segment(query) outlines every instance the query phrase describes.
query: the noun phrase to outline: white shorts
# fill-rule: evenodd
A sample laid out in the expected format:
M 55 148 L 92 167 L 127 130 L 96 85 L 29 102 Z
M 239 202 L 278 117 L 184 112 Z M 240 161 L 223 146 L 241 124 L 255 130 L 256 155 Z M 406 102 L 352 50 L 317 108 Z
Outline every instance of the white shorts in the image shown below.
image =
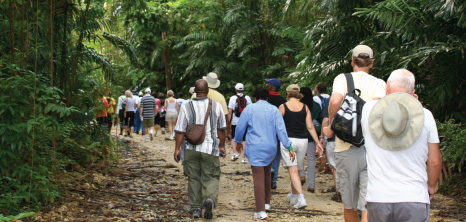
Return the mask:
M 293 150 L 295 154 L 295 160 L 292 162 L 290 159 L 290 157 L 288 149 L 283 146 L 284 145 L 280 143 L 281 149 L 281 153 L 284 167 L 296 166 L 297 165 L 299 170 L 304 170 L 304 159 L 306 155 L 308 144 L 308 139 L 306 138 L 289 138 L 289 139 L 292 143 Z
M 177 112 L 166 112 L 165 119 L 165 121 L 176 121 L 177 116 Z

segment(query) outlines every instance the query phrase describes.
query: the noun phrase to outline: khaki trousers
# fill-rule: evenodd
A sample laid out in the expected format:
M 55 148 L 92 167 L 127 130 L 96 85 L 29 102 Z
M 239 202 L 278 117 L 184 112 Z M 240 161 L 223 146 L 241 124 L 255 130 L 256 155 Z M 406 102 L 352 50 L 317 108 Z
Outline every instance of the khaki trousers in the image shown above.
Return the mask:
M 220 164 L 219 157 L 204 153 L 186 149 L 184 152 L 184 159 L 183 163 L 184 171 L 188 177 L 188 199 L 192 209 L 197 208 L 203 208 L 204 203 L 206 199 L 210 197 L 214 202 L 214 206 L 218 206 L 217 200 L 219 189 L 220 168 Z

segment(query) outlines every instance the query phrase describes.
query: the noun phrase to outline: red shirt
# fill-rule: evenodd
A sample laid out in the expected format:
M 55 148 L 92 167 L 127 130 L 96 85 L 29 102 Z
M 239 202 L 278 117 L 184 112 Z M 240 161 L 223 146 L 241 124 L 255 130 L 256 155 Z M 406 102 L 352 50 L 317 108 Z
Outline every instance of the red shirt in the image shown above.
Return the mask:
M 106 111 L 109 106 L 107 99 L 100 98 L 99 100 L 104 102 L 103 103 L 103 104 L 105 108 L 103 108 L 105 109 L 97 112 L 97 116 L 96 116 L 97 118 L 102 117 L 107 117 L 107 111 Z

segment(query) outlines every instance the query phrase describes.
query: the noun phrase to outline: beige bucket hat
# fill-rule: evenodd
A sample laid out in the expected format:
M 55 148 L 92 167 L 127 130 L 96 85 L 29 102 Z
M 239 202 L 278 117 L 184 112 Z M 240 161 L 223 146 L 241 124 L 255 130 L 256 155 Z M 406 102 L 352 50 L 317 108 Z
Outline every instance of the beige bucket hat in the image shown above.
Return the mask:
M 413 96 L 407 93 L 393 93 L 384 97 L 376 103 L 369 115 L 369 129 L 371 134 L 377 145 L 387 150 L 397 151 L 406 149 L 410 147 L 416 142 L 420 135 L 424 124 L 424 111 L 420 102 Z
M 207 81 L 208 85 L 208 87 L 213 89 L 218 88 L 220 84 L 220 80 L 218 80 L 218 77 L 216 73 L 212 72 L 211 72 L 206 75 L 208 76 L 203 76 L 203 79 Z

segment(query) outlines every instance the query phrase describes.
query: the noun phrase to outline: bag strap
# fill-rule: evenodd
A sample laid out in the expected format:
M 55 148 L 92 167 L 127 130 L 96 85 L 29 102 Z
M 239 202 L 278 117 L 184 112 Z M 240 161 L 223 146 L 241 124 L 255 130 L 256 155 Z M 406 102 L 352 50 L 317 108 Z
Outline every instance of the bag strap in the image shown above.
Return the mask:
M 208 117 L 209 117 L 211 111 L 212 105 L 212 101 L 213 100 L 209 99 L 209 103 L 206 114 L 205 118 L 204 125 L 206 125 Z
M 353 77 L 351 73 L 345 73 L 346 81 L 347 81 L 347 85 L 348 93 L 354 93 L 355 89 L 354 84 Z

